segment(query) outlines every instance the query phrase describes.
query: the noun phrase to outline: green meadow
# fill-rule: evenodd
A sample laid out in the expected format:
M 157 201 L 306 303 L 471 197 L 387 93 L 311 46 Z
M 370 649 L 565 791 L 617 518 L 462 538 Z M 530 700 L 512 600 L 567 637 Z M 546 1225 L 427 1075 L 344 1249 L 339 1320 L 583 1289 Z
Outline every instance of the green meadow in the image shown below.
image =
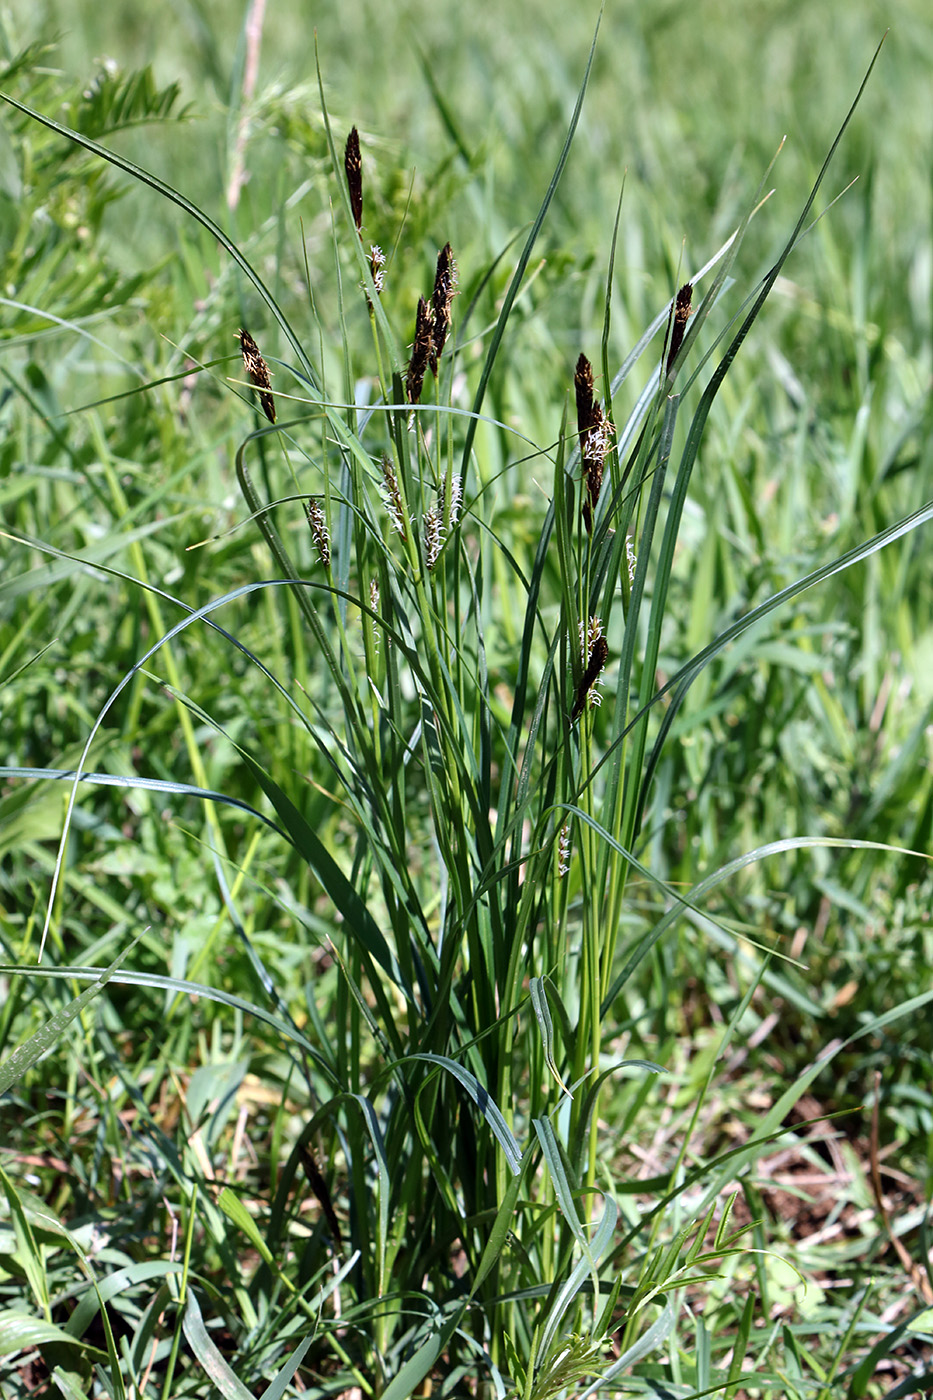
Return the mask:
M 632 1395 L 668 1400 L 896 1400 L 933 1387 L 933 573 L 933 212 L 929 79 L 933 42 L 925 0 L 816 4 L 611 1 L 602 14 L 542 0 L 482 7 L 351 0 L 310 14 L 292 0 L 141 0 L 130 8 L 48 0 L 31 15 L 0 8 L 0 1397 L 540 1400 Z

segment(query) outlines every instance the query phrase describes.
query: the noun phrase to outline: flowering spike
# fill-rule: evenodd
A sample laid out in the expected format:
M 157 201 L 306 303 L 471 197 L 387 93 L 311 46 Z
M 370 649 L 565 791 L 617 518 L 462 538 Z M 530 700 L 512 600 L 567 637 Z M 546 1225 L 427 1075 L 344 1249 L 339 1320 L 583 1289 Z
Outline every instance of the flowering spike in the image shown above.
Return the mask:
M 406 389 L 408 400 L 411 404 L 417 404 L 420 400 L 425 373 L 433 347 L 433 329 L 432 320 L 426 300 L 422 296 L 418 301 L 415 335 L 406 381 Z
M 568 874 L 570 869 L 570 856 L 571 852 L 570 829 L 569 824 L 565 824 L 560 830 L 558 838 L 558 875 L 562 878 Z
M 443 541 L 443 526 L 441 509 L 436 504 L 424 515 L 424 547 L 425 565 L 429 572 L 433 571 L 439 558 Z
M 594 378 L 591 364 L 585 355 L 581 353 L 577 362 L 574 378 L 576 400 L 578 432 L 581 437 L 590 428 L 592 419 Z
M 244 329 L 240 329 L 237 333 L 240 343 L 244 367 L 251 382 L 257 388 L 260 404 L 265 415 L 272 425 L 276 420 L 275 400 L 271 392 L 271 377 L 265 361 L 250 333 Z
M 382 497 L 391 523 L 396 532 L 404 541 L 406 537 L 404 508 L 395 467 L 388 455 L 383 455 L 381 462 L 383 480 Z
M 372 276 L 376 292 L 380 295 L 384 289 L 386 256 L 381 247 L 375 244 L 370 246 L 369 259 Z
M 305 510 L 312 536 L 319 559 L 325 570 L 329 569 L 331 558 L 329 533 L 324 512 L 319 502 L 314 498 L 310 498 L 306 504 Z
M 571 713 L 571 722 L 575 721 L 582 713 L 588 703 L 595 706 L 601 704 L 601 697 L 595 688 L 608 657 L 608 644 L 602 633 L 602 624 L 598 616 L 590 617 L 588 625 L 580 622 L 581 646 L 584 658 L 588 658 L 584 671 L 577 689 L 573 709 Z
M 358 129 L 354 126 L 348 136 L 345 149 L 344 164 L 354 222 L 358 233 L 361 233 L 363 200 L 362 191 L 362 168 Z
M 449 241 L 438 255 L 431 307 L 432 311 L 432 344 L 429 359 L 432 371 L 436 378 L 438 368 L 438 361 L 442 353 L 451 322 L 451 303 L 457 287 L 457 269 Z
M 584 523 L 588 533 L 592 532 L 593 514 L 601 491 L 605 458 L 609 450 L 611 439 L 611 427 L 593 393 L 594 379 L 592 367 L 586 356 L 580 353 L 575 370 L 574 381 L 583 478 L 585 489 L 582 510 Z
M 688 282 L 681 287 L 677 294 L 672 314 L 672 319 L 669 350 L 666 365 L 666 374 L 669 376 L 683 341 L 687 322 L 692 312 L 692 296 L 693 288 L 692 283 Z

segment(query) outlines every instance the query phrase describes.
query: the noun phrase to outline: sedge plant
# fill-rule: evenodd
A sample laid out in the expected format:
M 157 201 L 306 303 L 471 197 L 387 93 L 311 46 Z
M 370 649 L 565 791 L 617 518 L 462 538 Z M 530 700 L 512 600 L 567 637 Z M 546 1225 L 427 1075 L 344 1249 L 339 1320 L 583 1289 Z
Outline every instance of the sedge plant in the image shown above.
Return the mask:
M 101 726 L 118 698 L 196 630 L 259 676 L 269 703 L 280 704 L 289 762 L 242 730 L 229 734 L 168 661 L 166 682 L 183 730 L 192 783 L 136 776 L 137 787 L 230 803 L 256 839 L 231 857 L 218 819 L 208 827 L 225 908 L 263 997 L 226 996 L 228 1006 L 262 1021 L 289 1063 L 277 1124 L 278 1166 L 265 1194 L 217 1193 L 191 1161 L 175 1169 L 186 1212 L 182 1266 L 154 1290 L 138 1327 L 146 1343 L 122 1358 L 109 1331 L 103 1340 L 112 1375 L 147 1373 L 164 1396 L 191 1382 L 186 1355 L 240 1394 L 206 1321 L 220 1288 L 188 1267 L 199 1231 L 211 1239 L 230 1290 L 219 1309 L 251 1360 L 249 1376 L 282 1395 L 299 1365 L 310 1386 L 396 1400 L 442 1390 L 536 1400 L 619 1384 L 666 1343 L 689 1288 L 746 1248 L 744 1232 L 715 1217 L 715 1197 L 738 1168 L 728 1155 L 703 1174 L 686 1170 L 686 1146 L 642 1221 L 622 1216 L 613 1165 L 602 1153 L 601 1117 L 620 1083 L 635 1085 L 634 1114 L 663 1065 L 616 1053 L 635 973 L 675 921 L 759 852 L 748 854 L 689 891 L 672 889 L 644 861 L 655 777 L 691 684 L 726 647 L 771 612 L 929 519 L 929 506 L 767 598 L 659 684 L 660 661 L 685 504 L 712 406 L 785 265 L 813 219 L 813 204 L 851 111 L 778 258 L 742 301 L 731 279 L 765 183 L 733 235 L 659 310 L 620 368 L 611 365 L 612 259 L 607 270 L 601 351 L 580 347 L 551 444 L 543 449 L 488 413 L 487 400 L 537 241 L 568 158 L 587 86 L 584 78 L 559 160 L 489 325 L 476 326 L 491 268 L 466 276 L 446 239 L 425 273 L 413 325 L 397 325 L 385 304 L 386 254 L 365 242 L 366 169 L 356 129 L 339 139 L 321 95 L 335 206 L 334 243 L 340 286 L 339 390 L 329 361 L 286 313 L 242 248 L 175 189 L 84 135 L 7 97 L 14 107 L 159 192 L 219 241 L 265 315 L 237 330 L 242 363 L 229 377 L 262 413 L 237 446 L 234 465 L 247 526 L 262 543 L 268 570 L 196 607 L 161 592 L 184 612 L 174 627 L 162 624 L 157 587 L 137 569 L 156 634 L 101 708 L 70 776 L 70 800 L 42 940 L 54 938 L 69 874 L 63 855 L 82 784 L 108 781 L 90 762 Z M 261 888 L 257 844 L 280 851 L 293 887 L 274 893 L 297 945 L 312 948 L 329 975 L 326 996 L 310 978 L 301 1014 L 268 974 L 236 911 L 251 885 Z M 483 454 L 489 432 L 506 436 L 549 485 L 528 563 L 513 552 L 496 516 L 497 476 Z M 77 1005 L 0 1071 L 3 1088 L 13 1086 L 90 1003 L 126 978 L 125 955 L 105 971 L 68 970 L 92 981 Z M 253 790 L 250 801 L 209 789 L 196 735 L 212 729 L 232 746 Z M 728 1371 L 695 1379 L 735 1395 L 754 1315 L 746 1304 Z M 269 650 L 230 621 L 242 604 L 263 609 Z M 653 917 L 633 937 L 628 919 L 633 883 L 652 892 Z M 686 1184 L 707 1191 L 692 1219 L 664 1231 Z M 200 984 L 190 975 L 151 981 L 171 993 L 169 1017 Z M 319 1208 L 307 1231 L 294 1210 L 295 1182 L 305 1181 Z M 28 1213 L 8 1182 L 23 1250 L 32 1250 Z M 750 1162 L 780 1121 L 777 1106 L 742 1160 Z M 620 420 L 615 406 L 641 373 L 633 408 Z M 360 351 L 347 327 L 368 320 L 369 343 Z M 249 1267 L 235 1261 L 234 1238 L 252 1250 Z M 724 305 L 731 319 L 716 336 L 708 330 Z M 269 353 L 275 324 L 286 349 Z M 519 612 L 503 625 L 503 598 Z

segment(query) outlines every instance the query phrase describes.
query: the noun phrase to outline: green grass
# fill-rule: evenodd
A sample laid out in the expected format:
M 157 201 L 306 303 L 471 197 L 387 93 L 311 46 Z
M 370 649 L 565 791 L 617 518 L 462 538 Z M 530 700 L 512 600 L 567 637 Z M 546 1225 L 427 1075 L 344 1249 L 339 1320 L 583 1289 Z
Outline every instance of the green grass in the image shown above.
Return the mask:
M 606 15 L 583 92 L 592 34 L 539 12 L 445 20 L 412 8 L 390 29 L 364 6 L 320 27 L 321 92 L 308 34 L 285 9 L 268 16 L 259 86 L 243 100 L 243 16 L 180 6 L 177 31 L 141 5 L 119 30 L 94 13 L 62 46 L 74 78 L 7 24 L 0 237 L 5 275 L 0 658 L 5 726 L 0 821 L 2 887 L 0 1393 L 80 1395 L 487 1395 L 866 1396 L 907 1393 L 930 1348 L 925 1226 L 931 1138 L 930 727 L 930 238 L 921 141 L 922 12 L 907 5 L 850 117 L 883 26 L 840 9 L 832 45 L 807 15 Z M 416 306 L 448 238 L 461 270 L 450 339 L 416 410 L 404 401 Z M 589 530 L 573 369 L 583 351 L 613 430 Z M 233 337 L 248 326 L 274 374 L 276 426 L 259 413 Z M 664 380 L 666 306 L 703 265 L 684 347 Z M 351 124 L 363 137 L 364 243 L 357 239 L 341 161 Z M 154 74 L 87 69 L 111 47 L 153 50 Z M 595 616 L 607 644 L 601 706 L 587 700 Z M 323 562 L 304 515 L 310 497 L 327 520 L 331 558 Z M 365 250 L 376 241 L 389 253 L 385 293 L 375 297 Z M 360 56 L 377 33 L 392 86 L 376 83 Z M 226 193 L 239 160 L 248 176 L 235 206 Z

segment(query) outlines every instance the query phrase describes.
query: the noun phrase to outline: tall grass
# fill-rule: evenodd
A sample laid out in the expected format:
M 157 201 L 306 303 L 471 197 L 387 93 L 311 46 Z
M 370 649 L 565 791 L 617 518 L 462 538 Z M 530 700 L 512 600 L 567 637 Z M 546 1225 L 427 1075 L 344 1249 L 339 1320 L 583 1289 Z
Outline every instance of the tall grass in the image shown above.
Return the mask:
M 105 1064 L 133 1109 L 131 1190 L 116 1189 L 114 1211 L 140 1214 L 138 1247 L 115 1259 L 8 1176 L 9 1250 L 28 1304 L 9 1324 L 10 1351 L 38 1345 L 62 1393 L 204 1394 L 206 1378 L 228 1395 L 284 1395 L 298 1371 L 318 1393 L 515 1395 L 527 1400 L 649 1383 L 657 1357 L 684 1326 L 686 1303 L 751 1254 L 721 1195 L 759 1156 L 822 1067 L 814 1061 L 779 1093 L 746 1141 L 691 1164 L 692 1136 L 716 1069 L 772 964 L 760 959 L 732 1009 L 676 1151 L 635 1208 L 606 1131 L 637 1134 L 660 1062 L 627 1052 L 651 1015 L 643 972 L 685 914 L 738 957 L 748 949 L 737 921 L 707 907 L 707 896 L 751 864 L 840 839 L 767 827 L 686 890 L 651 861 L 667 812 L 670 752 L 685 736 L 684 714 L 716 661 L 756 636 L 769 616 L 926 524 L 933 506 L 913 510 L 765 594 L 710 636 L 680 607 L 676 571 L 689 495 L 711 415 L 770 296 L 814 218 L 815 201 L 862 89 L 765 277 L 740 293 L 742 243 L 753 218 L 768 219 L 767 173 L 735 231 L 653 316 L 619 369 L 611 360 L 615 235 L 607 254 L 601 347 L 582 347 L 546 446 L 490 409 L 537 245 L 569 158 L 586 89 L 585 77 L 548 189 L 522 240 L 485 268 L 463 269 L 456 301 L 448 247 L 424 263 L 418 316 L 400 320 L 364 236 L 371 160 L 333 129 L 320 91 L 330 168 L 339 343 L 325 350 L 321 305 L 290 313 L 247 251 L 180 192 L 94 139 L 7 95 L 14 111 L 160 193 L 216 240 L 243 277 L 242 369 L 227 338 L 210 355 L 245 402 L 255 390 L 262 413 L 234 450 L 244 529 L 255 536 L 251 576 L 196 602 L 148 566 L 143 508 L 118 532 L 131 566 L 117 571 L 106 555 L 20 539 L 59 567 L 130 583 L 139 599 L 134 663 L 109 681 L 105 704 L 81 718 L 82 747 L 61 764 L 8 765 L 6 778 L 57 780 L 68 794 L 49 900 L 24 927 L 10 986 L 90 983 L 0 1066 L 0 1090 L 13 1092 L 64 1037 L 76 1036 L 75 1073 Z M 215 899 L 158 973 L 159 930 L 132 924 L 84 884 L 71 859 L 87 786 L 117 783 L 149 802 L 205 800 L 195 860 L 214 869 Z M 728 1342 L 713 1364 L 702 1324 L 669 1357 L 671 1394 L 738 1393 L 755 1316 L 752 1295 L 731 1313 Z M 154 1093 L 193 1053 L 192 997 L 215 997 L 232 1012 L 230 1044 L 204 1047 L 182 1100 L 190 1119 L 173 1139 Z M 119 1052 L 109 1012 L 90 1020 L 90 1004 L 135 986 L 163 994 L 165 1044 L 146 1051 L 140 1076 L 131 1031 Z M 154 680 L 164 693 L 156 740 L 125 773 L 95 763 L 117 718 L 131 747 Z M 86 946 L 107 969 L 69 962 L 70 905 L 97 899 L 121 935 Z M 521 459 L 547 495 L 526 535 L 497 505 L 499 488 Z M 225 988 L 206 981 L 222 929 L 234 932 L 236 970 Z M 857 1027 L 864 1037 L 929 1003 L 924 992 Z M 183 658 L 190 644 L 222 679 L 206 697 Z M 249 926 L 251 892 L 277 910 L 276 930 Z M 108 511 L 128 509 L 118 472 L 107 472 Z M 686 620 L 691 645 L 675 668 L 670 630 Z M 208 580 L 226 541 L 194 551 Z M 121 1129 L 102 1101 L 101 1133 L 112 1149 Z M 175 1232 L 170 1263 L 146 1244 Z M 255 1056 L 269 1093 L 245 1083 Z M 227 1122 L 238 1090 L 242 1118 L 231 1140 Z M 862 854 L 881 845 L 866 834 L 847 845 Z M 58 1251 L 77 1260 L 83 1279 L 70 1279 Z M 495 281 L 496 317 L 481 322 Z M 173 367 L 163 394 L 192 370 Z M 268 350 L 275 324 L 286 352 Z M 780 1385 L 762 1366 L 755 1384 Z M 825 1371 L 814 1393 L 834 1393 Z

